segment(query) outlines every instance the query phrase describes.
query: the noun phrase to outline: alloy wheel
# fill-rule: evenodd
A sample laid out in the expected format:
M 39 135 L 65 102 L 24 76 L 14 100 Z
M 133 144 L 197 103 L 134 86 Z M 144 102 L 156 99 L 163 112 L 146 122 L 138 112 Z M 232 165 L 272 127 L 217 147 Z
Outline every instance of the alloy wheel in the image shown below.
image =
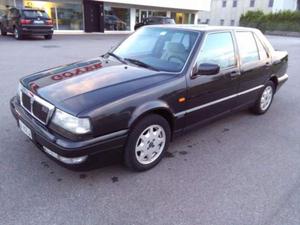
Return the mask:
M 149 164 L 155 161 L 162 153 L 166 143 L 166 135 L 165 131 L 162 126 L 158 125 L 152 125 L 148 127 L 142 132 L 137 140 L 135 149 L 135 153 L 137 161 L 142 164 L 145 165 Z
M 262 111 L 263 111 L 267 110 L 270 105 L 272 101 L 273 95 L 273 88 L 271 86 L 267 86 L 264 90 L 260 100 L 260 106 Z
M 16 27 L 14 30 L 14 37 L 17 39 L 19 39 L 19 33 Z

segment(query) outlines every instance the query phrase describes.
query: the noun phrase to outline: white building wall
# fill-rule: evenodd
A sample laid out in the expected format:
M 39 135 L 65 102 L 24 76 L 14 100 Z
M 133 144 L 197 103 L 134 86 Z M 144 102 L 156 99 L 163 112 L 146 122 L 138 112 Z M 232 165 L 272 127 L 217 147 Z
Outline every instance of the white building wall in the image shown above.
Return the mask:
M 160 0 L 109 0 L 105 2 L 117 3 L 133 5 L 148 6 L 154 7 L 169 8 L 196 11 L 202 10 L 206 11 L 210 10 L 210 6 L 211 0 Z
M 240 16 L 248 11 L 252 10 L 253 11 L 257 10 L 261 10 L 265 12 L 265 13 L 274 12 L 274 8 L 276 8 L 276 11 L 283 10 L 288 10 L 286 9 L 295 10 L 297 7 L 297 0 L 274 0 L 273 7 L 269 7 L 269 0 L 255 0 L 255 7 L 250 7 L 250 0 L 237 0 L 237 7 L 233 7 L 233 0 L 227 0 L 226 7 L 223 7 L 222 4 L 223 0 L 212 0 L 211 5 L 211 11 L 207 12 L 200 11 L 198 14 L 199 22 L 204 24 L 208 18 L 210 20 L 209 25 L 220 25 L 221 20 L 224 20 L 224 25 L 231 25 L 231 21 L 234 21 L 234 25 L 237 26 L 239 23 Z

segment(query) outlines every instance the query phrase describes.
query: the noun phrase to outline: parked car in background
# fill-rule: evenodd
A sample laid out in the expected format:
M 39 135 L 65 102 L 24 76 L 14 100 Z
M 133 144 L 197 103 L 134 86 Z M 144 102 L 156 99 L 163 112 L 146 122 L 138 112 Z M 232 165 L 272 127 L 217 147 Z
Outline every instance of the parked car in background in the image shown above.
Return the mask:
M 116 16 L 114 15 L 105 15 L 104 19 L 105 27 L 108 30 L 126 30 L 126 24 L 127 26 L 126 22 L 123 21 Z
M 150 25 L 168 24 L 175 24 L 175 23 L 174 19 L 168 17 L 158 16 L 151 16 L 153 17 L 148 17 L 143 19 L 141 23 L 137 23 L 134 28 L 136 30 L 141 27 L 143 26 Z
M 150 169 L 159 163 L 167 149 L 170 141 L 188 129 L 208 122 L 237 110 L 250 108 L 255 114 L 265 114 L 271 105 L 274 95 L 288 78 L 287 74 L 288 54 L 284 51 L 275 51 L 271 45 L 261 32 L 255 29 L 238 27 L 178 26 L 150 26 L 139 29 L 112 51 L 100 57 L 36 73 L 20 79 L 18 94 L 10 100 L 11 110 L 21 130 L 43 151 L 55 159 L 68 164 L 77 164 L 85 162 L 90 156 L 105 151 L 123 148 L 124 162 L 129 168 L 139 171 Z
M 52 21 L 44 10 L 34 9 L 25 9 L 10 8 L 6 12 L 2 17 L 0 21 L 0 29 L 1 35 L 7 35 L 7 33 L 13 33 L 15 39 L 20 40 L 24 38 L 22 37 L 29 36 L 44 36 L 46 40 L 52 39 L 53 31 L 53 25 Z

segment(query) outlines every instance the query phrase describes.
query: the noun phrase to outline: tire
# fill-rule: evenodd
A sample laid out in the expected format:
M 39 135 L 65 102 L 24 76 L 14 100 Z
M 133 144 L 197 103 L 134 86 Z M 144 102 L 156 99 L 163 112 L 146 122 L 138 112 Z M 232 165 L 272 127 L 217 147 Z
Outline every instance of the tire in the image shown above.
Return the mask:
M 7 33 L 3 26 L 1 24 L 0 26 L 0 34 L 4 36 L 8 35 L 7 34 Z
M 166 119 L 156 114 L 150 114 L 141 120 L 134 126 L 130 132 L 124 153 L 124 162 L 127 167 L 132 170 L 137 171 L 143 171 L 151 169 L 159 163 L 163 157 L 168 147 L 170 140 L 171 133 L 169 124 Z
M 14 28 L 14 38 L 17 40 L 22 40 L 23 37 L 22 36 L 18 28 Z
M 268 81 L 265 85 L 258 98 L 255 104 L 251 109 L 251 111 L 255 114 L 260 115 L 266 113 L 270 107 L 272 103 L 274 97 L 275 89 L 275 85 L 272 81 Z
M 43 37 L 47 40 L 51 40 L 52 39 L 52 35 L 46 35 Z

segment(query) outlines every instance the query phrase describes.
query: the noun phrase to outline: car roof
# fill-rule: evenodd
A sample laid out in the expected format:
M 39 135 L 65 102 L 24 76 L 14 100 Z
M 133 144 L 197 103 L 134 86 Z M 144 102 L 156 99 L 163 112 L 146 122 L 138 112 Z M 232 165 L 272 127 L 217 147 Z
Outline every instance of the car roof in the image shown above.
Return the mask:
M 146 18 L 154 18 L 167 19 L 172 19 L 170 17 L 160 16 L 150 16 Z
M 46 11 L 44 9 L 32 8 L 23 8 L 20 10 L 33 11 Z
M 245 27 L 227 26 L 215 26 L 199 24 L 200 25 L 186 24 L 165 24 L 163 25 L 151 25 L 147 27 L 169 28 L 185 30 L 192 31 L 210 32 L 217 31 L 230 31 L 237 30 L 242 31 L 240 30 L 249 31 L 257 31 L 257 29 L 253 28 Z

